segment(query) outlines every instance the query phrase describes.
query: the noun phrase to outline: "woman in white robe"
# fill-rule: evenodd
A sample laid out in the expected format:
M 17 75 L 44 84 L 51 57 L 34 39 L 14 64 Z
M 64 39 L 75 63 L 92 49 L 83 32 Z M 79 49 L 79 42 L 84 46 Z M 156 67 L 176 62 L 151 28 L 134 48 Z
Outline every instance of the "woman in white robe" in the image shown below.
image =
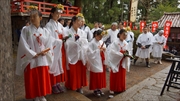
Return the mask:
M 108 97 L 113 97 L 114 92 L 121 92 L 125 91 L 126 87 L 125 83 L 126 73 L 126 68 L 128 72 L 129 70 L 130 62 L 130 58 L 128 57 L 129 53 L 128 44 L 125 40 L 127 36 L 126 30 L 122 29 L 121 29 L 117 36 L 119 39 L 115 41 L 111 44 L 110 45 L 108 48 L 107 56 L 106 60 L 106 64 L 110 67 L 111 67 L 110 78 L 110 96 Z
M 62 88 L 60 82 L 65 82 L 65 80 L 63 79 L 65 79 L 63 75 L 64 75 L 65 72 L 66 74 L 66 63 L 62 63 L 66 61 L 62 61 L 63 59 L 66 60 L 66 57 L 64 55 L 65 53 L 62 54 L 63 49 L 60 49 L 60 50 L 56 47 L 55 46 L 53 50 L 54 52 L 54 56 L 56 60 L 53 66 L 51 67 L 54 68 L 55 68 L 59 70 L 59 73 L 58 74 L 50 73 L 51 82 L 52 88 L 52 92 L 56 94 L 57 93 L 64 92 L 63 86 Z M 62 9 L 58 8 L 58 6 L 51 8 L 51 12 L 49 16 L 49 21 L 46 25 L 45 27 L 50 31 L 52 37 L 56 38 L 54 39 L 58 39 L 61 38 L 62 39 L 64 35 L 63 33 L 64 33 L 63 31 L 64 29 L 62 25 L 58 22 L 59 17 L 60 18 L 62 11 L 63 13 Z M 60 56 L 59 56 L 55 54 L 60 54 Z M 62 48 L 64 48 L 63 46 L 62 44 Z
M 106 46 L 101 39 L 102 39 L 103 33 L 106 33 L 101 30 L 98 30 L 93 33 L 93 38 L 91 42 L 89 44 L 88 50 L 87 52 L 88 64 L 90 72 L 90 83 L 89 88 L 90 90 L 94 90 L 94 94 L 99 97 L 103 95 L 105 94 L 101 91 L 102 88 L 106 88 L 106 74 L 104 62 L 105 58 L 104 53 Z
M 150 55 L 150 51 L 149 47 L 150 47 L 152 43 L 151 36 L 150 37 L 147 31 L 147 27 L 144 27 L 143 31 L 145 31 L 143 33 L 139 35 L 137 40 L 136 43 L 138 47 L 137 46 L 137 50 L 135 56 L 136 56 L 134 60 L 134 64 L 135 64 L 138 58 L 146 59 L 146 67 L 150 68 L 148 67 L 150 67 L 149 62 Z
M 55 46 L 60 49 L 61 47 L 62 41 L 56 40 L 50 36 L 50 34 L 48 30 L 40 27 L 40 20 L 42 19 L 42 15 L 38 10 L 34 9 L 33 9 L 30 14 L 31 25 L 26 27 L 22 30 L 19 44 L 18 49 L 17 57 L 16 74 L 20 75 L 24 73 L 25 89 L 25 93 L 26 99 L 33 99 L 36 101 L 46 101 L 45 97 L 44 96 L 48 94 L 51 94 L 51 88 L 49 72 L 52 72 L 57 71 L 50 67 L 53 65 L 54 58 L 53 51 L 53 46 Z
M 161 30 L 154 36 L 153 47 L 152 56 L 153 56 L 155 60 L 153 61 L 156 63 L 162 64 L 161 59 L 163 50 L 163 46 L 166 44 L 166 40 L 163 34 L 164 32 L 165 31 Z
M 75 90 L 81 93 L 83 93 L 82 88 L 83 86 L 87 86 L 86 69 L 86 53 L 88 46 L 88 42 L 86 36 L 88 35 L 85 32 L 80 29 L 79 28 L 82 22 L 83 17 L 79 15 L 82 15 L 80 14 L 79 14 L 75 16 L 74 16 L 71 21 L 70 27 L 71 28 L 66 31 L 68 32 L 65 32 L 66 36 L 71 36 L 66 40 L 65 45 L 67 60 L 67 71 L 68 79 L 65 85 L 66 85 L 66 87 L 72 90 Z

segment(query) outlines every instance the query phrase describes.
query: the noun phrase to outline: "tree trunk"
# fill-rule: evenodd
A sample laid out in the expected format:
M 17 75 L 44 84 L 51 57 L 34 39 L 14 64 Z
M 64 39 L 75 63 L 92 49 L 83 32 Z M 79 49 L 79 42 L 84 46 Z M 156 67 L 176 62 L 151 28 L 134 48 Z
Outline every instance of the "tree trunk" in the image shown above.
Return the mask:
M 14 76 L 14 69 L 13 60 L 12 41 L 11 24 L 10 0 L 0 0 L 0 15 L 1 13 L 0 20 L 0 39 L 1 37 L 0 42 L 0 101 L 14 101 L 14 97 L 13 93 L 14 88 L 14 84 L 13 80 Z
M 74 0 L 74 6 L 79 7 L 81 10 L 82 12 L 82 1 L 80 0 Z

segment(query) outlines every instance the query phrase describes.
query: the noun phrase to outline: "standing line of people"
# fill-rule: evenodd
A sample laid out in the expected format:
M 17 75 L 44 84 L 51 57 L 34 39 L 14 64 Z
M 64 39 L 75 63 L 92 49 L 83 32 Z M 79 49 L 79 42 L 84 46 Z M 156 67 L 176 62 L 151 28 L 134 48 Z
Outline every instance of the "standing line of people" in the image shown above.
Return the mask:
M 114 92 L 121 92 L 125 91 L 126 87 L 125 83 L 126 73 L 130 68 L 130 58 L 133 54 L 133 50 L 134 34 L 128 26 L 125 30 L 123 27 L 123 25 L 120 21 L 118 30 L 118 23 L 114 22 L 111 24 L 111 28 L 106 31 L 99 27 L 99 23 L 95 22 L 94 25 L 96 27 L 91 30 L 85 23 L 85 17 L 80 13 L 75 16 L 73 16 L 67 27 L 63 27 L 63 25 L 58 21 L 60 18 L 64 8 L 61 4 L 59 4 L 52 8 L 50 13 L 48 22 L 44 28 L 40 27 L 40 22 L 42 19 L 42 15 L 40 11 L 38 11 L 36 6 L 30 6 L 30 20 L 31 24 L 23 28 L 21 33 L 18 49 L 16 70 L 16 74 L 20 75 L 24 73 L 25 90 L 27 99 L 33 99 L 36 101 L 47 101 L 44 96 L 52 93 L 57 94 L 65 91 L 64 86 L 68 89 L 76 91 L 83 94 L 83 90 L 82 88 L 88 85 L 87 76 L 87 70 L 91 71 L 90 72 L 90 76 L 89 89 L 92 90 L 95 95 L 99 97 L 104 95 L 101 88 L 106 88 L 106 68 L 110 68 L 110 93 L 109 97 L 113 97 Z M 135 55 L 134 64 L 135 64 L 138 58 L 146 58 L 146 66 L 150 67 L 149 63 L 150 53 L 150 47 L 153 46 L 152 51 L 152 55 L 156 58 L 155 62 L 159 62 L 161 65 L 162 48 L 166 41 L 163 35 L 163 31 L 161 31 L 156 35 L 155 35 L 152 40 L 152 36 L 147 33 L 149 33 L 147 27 L 145 27 L 142 34 L 140 34 L 136 42 L 138 47 Z

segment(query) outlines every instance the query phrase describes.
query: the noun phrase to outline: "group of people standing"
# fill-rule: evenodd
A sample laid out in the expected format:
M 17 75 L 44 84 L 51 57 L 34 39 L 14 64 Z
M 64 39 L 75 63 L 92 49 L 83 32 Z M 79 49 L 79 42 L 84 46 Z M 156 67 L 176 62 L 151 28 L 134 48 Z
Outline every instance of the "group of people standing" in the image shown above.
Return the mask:
M 92 90 L 95 95 L 100 97 L 104 94 L 101 89 L 106 87 L 106 68 L 110 68 L 110 93 L 109 97 L 113 97 L 114 92 L 124 92 L 126 87 L 125 82 L 126 70 L 129 71 L 130 63 L 130 58 L 132 58 L 133 53 L 133 49 L 134 35 L 128 26 L 126 30 L 125 30 L 122 23 L 117 24 L 116 22 L 111 23 L 111 28 L 106 31 L 98 27 L 98 23 L 95 21 L 95 26 L 92 30 L 85 24 L 85 20 L 84 16 L 80 13 L 72 17 L 70 24 L 66 28 L 61 25 L 58 21 L 64 8 L 61 4 L 59 4 L 52 8 L 50 13 L 48 22 L 44 28 L 40 27 L 40 21 L 42 20 L 42 16 L 41 12 L 36 9 L 36 7 L 30 7 L 30 20 L 31 24 L 23 28 L 21 34 L 18 49 L 16 70 L 16 74 L 20 75 L 24 73 L 26 99 L 33 99 L 36 101 L 47 101 L 45 97 L 47 94 L 64 92 L 64 88 L 62 87 L 62 83 L 68 89 L 74 90 L 80 93 L 83 93 L 82 87 L 86 86 L 88 85 L 87 76 L 87 69 L 90 73 L 89 89 Z M 149 56 L 146 51 L 148 50 L 152 43 L 152 42 L 149 36 L 146 36 L 146 28 L 144 28 L 144 33 L 140 35 L 137 41 L 138 49 L 136 56 L 141 58 L 145 58 L 148 60 Z M 155 43 L 158 47 L 164 43 L 163 39 L 159 40 L 160 37 L 159 34 L 155 36 Z M 159 60 L 158 51 L 153 52 Z M 135 62 L 137 59 L 135 57 Z

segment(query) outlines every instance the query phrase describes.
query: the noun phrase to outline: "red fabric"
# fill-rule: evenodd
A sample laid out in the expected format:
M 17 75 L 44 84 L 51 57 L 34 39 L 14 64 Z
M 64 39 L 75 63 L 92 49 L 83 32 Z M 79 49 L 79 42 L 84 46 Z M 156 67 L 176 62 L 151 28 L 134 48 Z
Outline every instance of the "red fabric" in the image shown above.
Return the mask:
M 113 73 L 111 70 L 110 75 L 110 90 L 116 92 L 121 92 L 125 91 L 126 87 L 126 83 L 125 85 L 126 81 L 125 82 L 126 73 L 126 68 L 125 70 L 122 66 L 122 62 L 123 58 L 120 63 L 119 71 L 117 73 Z
M 26 68 L 24 72 L 25 89 L 26 96 L 25 94 L 26 99 L 32 99 L 36 97 L 44 96 L 48 94 L 51 94 L 51 89 L 52 91 L 51 87 L 50 78 L 49 71 L 48 73 L 49 67 L 47 66 L 42 66 L 31 69 L 30 68 L 30 63 Z
M 63 35 L 62 34 L 58 34 L 59 39 L 63 39 Z
M 67 75 L 66 62 L 66 56 L 64 44 L 63 45 L 61 50 L 62 54 L 62 64 L 64 72 L 64 73 L 60 75 L 60 82 L 65 82 L 67 79 Z
M 60 83 L 60 75 L 55 76 L 52 74 L 50 74 L 51 86 L 53 86 L 57 84 L 58 83 Z
M 71 64 L 69 64 L 70 71 L 69 69 L 68 72 L 68 78 L 66 84 L 65 84 L 67 88 L 74 90 L 76 90 L 82 87 L 83 86 L 87 86 L 88 82 L 87 84 L 86 72 L 86 68 L 83 64 L 82 61 L 78 61 L 77 63 L 73 65 Z
M 103 72 L 101 73 L 95 73 L 90 71 L 90 82 L 89 89 L 92 90 L 106 88 L 106 72 L 105 65 L 103 65 Z M 102 64 L 105 59 L 103 52 L 101 52 Z

